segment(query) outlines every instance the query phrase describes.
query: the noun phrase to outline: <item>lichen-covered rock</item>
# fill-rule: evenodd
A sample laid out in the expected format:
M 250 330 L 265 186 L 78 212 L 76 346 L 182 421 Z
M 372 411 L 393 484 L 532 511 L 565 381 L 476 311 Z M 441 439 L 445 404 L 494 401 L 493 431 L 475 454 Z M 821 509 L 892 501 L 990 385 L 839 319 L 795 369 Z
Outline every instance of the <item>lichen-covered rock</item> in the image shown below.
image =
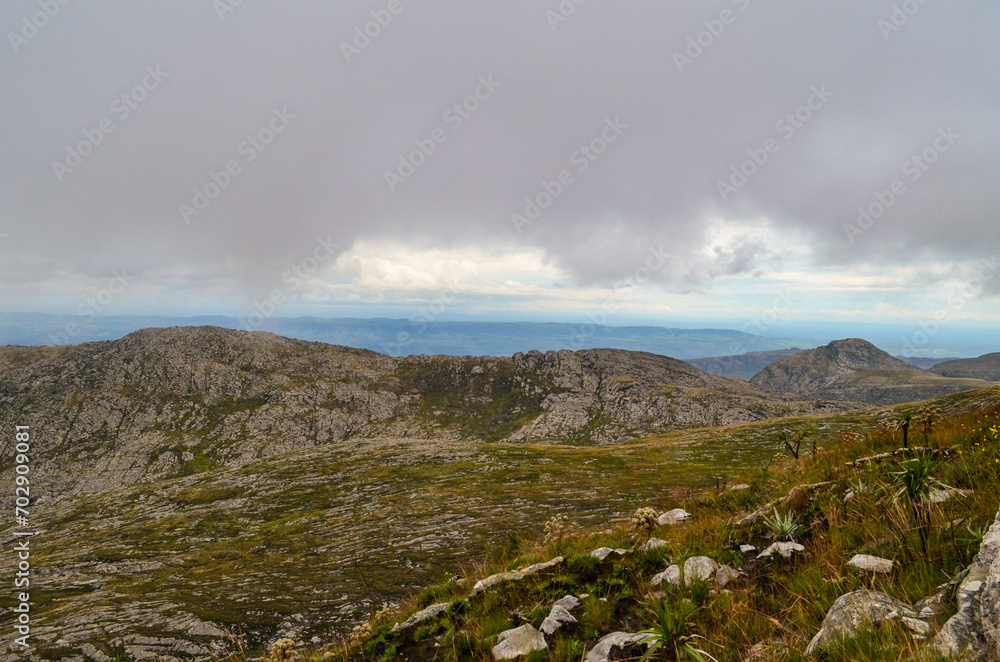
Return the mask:
M 863 627 L 871 625 L 877 626 L 891 616 L 917 619 L 917 614 L 909 604 L 880 592 L 864 589 L 845 594 L 836 600 L 825 617 L 820 629 L 811 641 L 803 655 L 810 656 L 816 651 L 828 645 L 840 637 L 852 637 Z
M 805 552 L 805 547 L 799 543 L 789 542 L 775 542 L 763 551 L 756 557 L 759 559 L 772 559 L 776 554 L 785 559 L 791 559 L 795 556 Z
M 720 589 L 725 588 L 730 584 L 739 580 L 740 576 L 739 571 L 731 567 L 722 564 L 715 573 L 714 582 Z
M 653 576 L 650 581 L 651 585 L 655 586 L 665 582 L 678 586 L 681 586 L 681 570 L 679 565 L 671 565 L 664 571 Z
M 498 584 L 502 581 L 516 581 L 524 578 L 555 567 L 563 563 L 565 557 L 559 556 L 549 561 L 531 565 L 516 571 L 499 573 L 487 577 L 479 581 L 475 584 L 469 597 L 475 596 L 494 585 Z
M 558 605 L 554 605 L 551 609 L 549 614 L 542 623 L 539 629 L 546 635 L 551 635 L 566 625 L 577 623 L 577 619 L 566 609 Z
M 691 514 L 686 511 L 682 508 L 676 508 L 660 515 L 657 522 L 662 526 L 676 525 L 681 523 L 690 518 Z
M 628 633 L 619 631 L 608 634 L 600 639 L 584 658 L 584 662 L 609 662 L 613 653 L 622 650 L 636 649 L 639 653 L 645 646 L 644 642 L 650 638 L 649 634 Z
M 857 554 L 850 559 L 846 564 L 859 569 L 870 572 L 887 574 L 892 572 L 894 561 L 875 556 L 861 554 Z
M 705 556 L 696 556 L 688 558 L 685 562 L 683 574 L 685 585 L 690 585 L 691 581 L 698 580 L 710 581 L 713 577 L 719 566 L 713 559 Z
M 959 586 L 956 595 L 958 610 L 944 625 L 933 640 L 933 646 L 943 655 L 955 657 L 963 661 L 1000 659 L 1000 511 L 997 518 L 983 539 L 979 552 L 969 567 L 967 574 Z
M 443 602 L 441 603 L 433 604 L 415 613 L 404 622 L 395 624 L 391 631 L 394 633 L 411 628 L 444 612 L 448 608 L 449 602 Z
M 492 648 L 492 655 L 495 660 L 510 660 L 525 656 L 535 651 L 548 649 L 543 633 L 535 629 L 529 623 L 516 628 L 502 632 L 498 637 L 499 643 Z

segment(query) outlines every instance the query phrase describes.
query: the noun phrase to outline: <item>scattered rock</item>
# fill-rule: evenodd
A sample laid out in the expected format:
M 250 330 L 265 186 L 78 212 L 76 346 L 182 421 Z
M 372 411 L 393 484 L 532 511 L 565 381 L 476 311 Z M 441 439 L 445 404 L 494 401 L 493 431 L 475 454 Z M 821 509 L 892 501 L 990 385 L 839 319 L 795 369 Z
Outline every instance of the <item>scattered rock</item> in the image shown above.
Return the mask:
M 597 558 L 602 561 L 606 560 L 611 554 L 615 554 L 620 557 L 626 554 L 628 550 L 622 549 L 615 549 L 608 547 L 602 547 L 592 551 L 590 555 Z
M 716 585 L 721 589 L 736 581 L 738 581 L 740 577 L 739 571 L 731 567 L 725 565 L 721 565 L 716 572 L 714 580 Z
M 730 492 L 735 492 L 749 490 L 751 485 L 742 483 L 731 486 L 728 490 Z
M 739 550 L 741 554 L 746 555 L 750 554 L 757 551 L 757 547 L 753 545 L 745 544 L 739 546 Z
M 435 617 L 445 611 L 450 603 L 443 602 L 441 603 L 433 604 L 415 613 L 408 619 L 402 623 L 395 624 L 391 631 L 393 633 L 399 632 L 410 628 L 418 624 Z
M 672 525 L 677 525 L 690 518 L 691 514 L 686 511 L 682 508 L 677 508 L 661 514 L 657 521 L 659 525 L 663 526 Z
M 568 610 L 555 604 L 550 611 L 549 615 L 545 618 L 539 629 L 546 635 L 552 635 L 564 625 L 573 624 L 577 623 L 577 619 L 571 615 Z
M 582 601 L 573 595 L 567 595 L 554 603 L 554 606 L 558 606 L 569 612 L 574 612 L 582 608 Z
M 681 581 L 681 568 L 677 565 L 671 565 L 664 571 L 653 576 L 650 582 L 653 586 L 666 582 L 680 587 Z
M 871 624 L 878 626 L 892 614 L 916 620 L 917 615 L 908 604 L 879 592 L 864 589 L 843 595 L 835 601 L 824 619 L 821 628 L 811 641 L 804 654 L 807 658 L 816 650 L 826 646 L 839 637 L 852 637 L 863 626 Z
M 769 559 L 773 558 L 774 554 L 779 554 L 782 558 L 791 559 L 793 555 L 800 554 L 805 552 L 805 547 L 800 544 L 792 542 L 775 542 L 755 557 L 758 559 Z
M 972 490 L 953 488 L 931 490 L 928 497 L 931 503 L 943 503 L 954 497 L 961 496 L 966 496 L 972 494 Z
M 880 573 L 891 573 L 895 561 L 875 556 L 861 554 L 857 554 L 848 561 L 846 564 L 865 571 Z
M 549 561 L 528 566 L 518 571 L 499 573 L 489 576 L 476 582 L 470 595 L 472 597 L 477 595 L 487 589 L 503 581 L 512 581 L 519 580 L 557 566 L 563 563 L 564 558 L 560 556 Z
M 948 620 L 933 640 L 932 645 L 945 656 L 960 656 L 960 660 L 1000 659 L 1000 511 L 996 519 L 984 537 L 979 552 L 974 558 L 956 593 L 957 613 Z
M 664 540 L 656 538 L 652 538 L 639 547 L 644 551 L 648 551 L 664 547 L 669 546 L 668 542 Z
M 601 638 L 586 655 L 583 662 L 608 662 L 613 659 L 611 656 L 613 652 L 626 651 L 631 648 L 638 648 L 643 647 L 642 643 L 651 636 L 647 634 L 637 634 L 622 632 L 613 632 Z
M 698 579 L 707 581 L 711 580 L 713 576 L 720 566 L 711 558 L 704 556 L 689 557 L 685 562 L 683 575 L 685 586 L 689 585 L 693 580 Z
M 517 628 L 505 631 L 499 634 L 499 643 L 491 649 L 494 660 L 515 659 L 529 654 L 534 651 L 548 649 L 543 633 L 535 629 L 528 623 Z

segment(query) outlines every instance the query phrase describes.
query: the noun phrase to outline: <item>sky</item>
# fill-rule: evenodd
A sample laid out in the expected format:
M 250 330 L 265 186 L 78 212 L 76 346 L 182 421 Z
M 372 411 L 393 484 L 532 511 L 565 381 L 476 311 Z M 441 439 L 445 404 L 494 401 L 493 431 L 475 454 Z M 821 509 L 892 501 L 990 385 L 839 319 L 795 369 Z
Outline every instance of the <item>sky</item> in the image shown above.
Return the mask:
M 0 122 L 0 312 L 109 313 L 388 317 L 423 311 L 425 319 L 575 319 L 617 324 L 711 318 L 734 328 L 810 320 L 943 326 L 1000 321 L 1000 39 L 1000 4 L 982 1 L 877 0 L 801 3 L 731 0 L 691 3 L 588 0 L 298 2 L 9 0 L 0 7 Z

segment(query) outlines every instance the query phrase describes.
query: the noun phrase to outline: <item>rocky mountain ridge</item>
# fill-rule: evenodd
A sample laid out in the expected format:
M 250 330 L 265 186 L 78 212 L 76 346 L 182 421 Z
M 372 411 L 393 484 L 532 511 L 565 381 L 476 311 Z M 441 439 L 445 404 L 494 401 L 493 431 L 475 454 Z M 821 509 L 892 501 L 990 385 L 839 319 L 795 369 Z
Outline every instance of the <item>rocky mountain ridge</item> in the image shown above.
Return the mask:
M 41 493 L 51 496 L 101 491 L 222 466 L 237 466 L 281 453 L 356 438 L 415 438 L 533 443 L 605 444 L 683 428 L 724 425 L 783 416 L 843 411 L 859 405 L 817 401 L 801 402 L 794 396 L 703 373 L 684 362 L 658 355 L 620 350 L 591 350 L 517 354 L 510 358 L 425 356 L 395 358 L 369 351 L 293 340 L 262 332 L 249 333 L 211 327 L 138 330 L 120 340 L 67 347 L 0 348 L 0 425 L 30 424 L 40 432 L 37 459 Z M 0 462 L 10 461 L 10 448 L 0 450 Z

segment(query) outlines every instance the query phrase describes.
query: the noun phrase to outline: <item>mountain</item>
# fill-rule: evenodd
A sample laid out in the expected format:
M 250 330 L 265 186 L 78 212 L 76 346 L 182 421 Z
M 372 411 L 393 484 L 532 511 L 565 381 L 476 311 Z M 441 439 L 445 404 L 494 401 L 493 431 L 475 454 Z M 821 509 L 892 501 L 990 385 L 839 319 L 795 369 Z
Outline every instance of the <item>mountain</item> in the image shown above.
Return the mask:
M 511 357 L 387 356 L 370 351 L 290 339 L 263 332 L 244 332 L 212 327 L 180 327 L 137 331 L 120 340 L 63 347 L 8 347 L 0 349 L 0 424 L 16 425 L 30 419 L 47 433 L 38 441 L 36 464 L 43 490 L 51 495 L 100 491 L 221 466 L 237 466 L 278 454 L 356 438 L 407 438 L 523 443 L 605 444 L 678 429 L 738 423 L 783 416 L 845 410 L 844 403 L 796 402 L 796 397 L 702 372 L 682 361 L 654 354 L 607 349 L 518 353 Z
M 976 379 L 951 379 L 928 372 L 894 357 L 863 339 L 852 338 L 832 342 L 825 346 L 791 355 L 771 363 L 751 379 L 749 383 L 771 390 L 805 396 L 836 400 L 845 400 L 882 405 L 916 401 L 956 392 L 990 386 L 989 382 Z
M 1000 353 L 990 353 L 977 358 L 952 360 L 935 365 L 931 370 L 935 373 L 945 377 L 982 379 L 992 381 L 1000 381 Z
M 750 352 L 738 355 L 722 356 L 705 358 L 689 359 L 686 362 L 705 372 L 724 377 L 748 381 L 765 367 L 777 360 L 797 353 L 804 350 L 796 348 L 778 350 Z
M 958 357 L 945 357 L 941 358 L 937 357 L 919 357 L 903 356 L 897 355 L 896 358 L 915 366 L 925 370 L 931 370 L 935 366 L 942 363 L 958 359 Z
M 210 325 L 225 328 L 262 330 L 286 337 L 373 350 L 395 356 L 420 354 L 509 356 L 518 351 L 605 348 L 645 351 L 683 359 L 732 352 L 731 347 L 741 347 L 750 350 L 770 350 L 800 345 L 805 341 L 776 338 L 765 338 L 738 331 L 722 329 L 685 329 L 650 326 L 612 326 L 588 324 L 521 322 L 458 322 L 432 321 L 436 316 L 429 312 L 413 314 L 410 319 L 304 318 L 279 318 L 253 319 L 249 322 L 233 317 L 78 316 L 13 313 L 0 313 L 0 345 L 66 345 L 92 341 L 117 340 L 134 331 L 152 327 L 196 326 Z

